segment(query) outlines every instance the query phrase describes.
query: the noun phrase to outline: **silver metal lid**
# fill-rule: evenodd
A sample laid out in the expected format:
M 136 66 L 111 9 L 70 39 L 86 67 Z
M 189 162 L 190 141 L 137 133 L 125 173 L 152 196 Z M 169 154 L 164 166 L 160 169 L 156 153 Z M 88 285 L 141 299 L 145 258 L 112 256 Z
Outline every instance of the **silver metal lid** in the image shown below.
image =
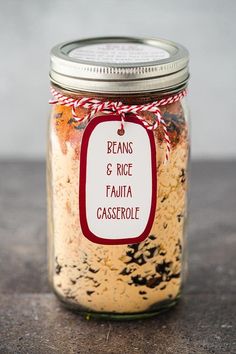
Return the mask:
M 62 43 L 54 47 L 51 52 L 50 77 L 52 82 L 66 89 L 76 91 L 84 91 L 100 93 L 133 93 L 169 90 L 185 84 L 189 78 L 188 63 L 188 51 L 182 46 L 174 42 L 162 39 L 121 37 L 99 37 Z

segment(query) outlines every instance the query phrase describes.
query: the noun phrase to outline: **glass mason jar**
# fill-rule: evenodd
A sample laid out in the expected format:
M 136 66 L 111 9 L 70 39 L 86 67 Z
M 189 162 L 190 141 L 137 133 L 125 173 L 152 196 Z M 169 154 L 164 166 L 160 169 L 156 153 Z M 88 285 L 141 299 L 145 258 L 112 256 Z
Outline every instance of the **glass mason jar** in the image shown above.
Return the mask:
M 49 123 L 48 166 L 48 235 L 49 277 L 52 288 L 60 300 L 68 307 L 88 316 L 96 316 L 112 318 L 138 318 L 154 315 L 173 306 L 179 299 L 185 275 L 185 232 L 189 145 L 187 108 L 185 98 L 188 76 L 188 51 L 178 44 L 165 40 L 125 38 L 109 38 L 98 38 L 64 43 L 54 47 L 51 53 L 51 66 L 50 75 L 54 99 Z

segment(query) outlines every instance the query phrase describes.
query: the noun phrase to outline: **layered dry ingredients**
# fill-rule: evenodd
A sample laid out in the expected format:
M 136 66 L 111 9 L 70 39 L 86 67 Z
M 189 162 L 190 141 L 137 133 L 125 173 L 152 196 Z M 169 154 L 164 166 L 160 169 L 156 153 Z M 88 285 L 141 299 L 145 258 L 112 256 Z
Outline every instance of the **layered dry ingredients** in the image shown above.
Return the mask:
M 60 298 L 74 307 L 83 311 L 110 313 L 138 313 L 152 311 L 159 308 L 163 303 L 171 303 L 179 296 L 183 277 L 183 264 L 184 232 L 186 209 L 186 190 L 187 184 L 186 171 L 189 145 L 187 124 L 183 107 L 183 100 L 162 107 L 161 112 L 167 126 L 171 144 L 171 149 L 169 161 L 163 165 L 166 147 L 163 137 L 163 132 L 161 127 L 154 132 L 157 155 L 157 170 L 158 182 L 157 205 L 154 222 L 148 238 L 141 243 L 125 245 L 106 245 L 96 244 L 88 240 L 81 232 L 78 197 L 79 185 L 80 152 L 82 136 L 87 122 L 79 124 L 72 118 L 71 108 L 59 105 L 53 105 L 50 127 L 49 172 L 49 198 L 51 205 L 49 209 L 49 237 L 51 241 L 50 256 L 50 274 L 54 289 Z M 78 116 L 86 114 L 86 110 L 81 108 L 77 112 Z M 146 118 L 150 118 L 149 112 Z

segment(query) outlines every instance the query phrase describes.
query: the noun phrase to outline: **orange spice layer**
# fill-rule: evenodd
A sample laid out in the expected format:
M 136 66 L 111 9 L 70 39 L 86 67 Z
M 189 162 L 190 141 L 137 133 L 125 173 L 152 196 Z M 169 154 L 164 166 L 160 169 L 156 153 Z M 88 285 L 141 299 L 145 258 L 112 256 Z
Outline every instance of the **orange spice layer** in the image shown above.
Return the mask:
M 80 155 L 81 140 L 86 123 L 82 123 L 78 126 L 72 117 L 70 108 L 57 105 L 53 106 L 50 124 L 50 143 L 48 163 L 49 234 L 50 254 L 50 277 L 54 289 L 61 299 L 78 309 L 91 311 L 121 313 L 135 313 L 154 310 L 163 301 L 172 301 L 179 295 L 183 277 L 184 228 L 186 211 L 186 189 L 187 185 L 186 172 L 188 156 L 188 131 L 182 102 L 178 102 L 162 107 L 162 114 L 167 125 L 171 143 L 170 161 L 165 165 L 162 163 L 165 155 L 165 144 L 163 140 L 163 132 L 160 128 L 154 132 L 157 155 L 158 188 L 157 205 L 154 222 L 149 237 L 144 241 L 138 244 L 112 246 L 95 244 L 83 236 L 80 225 L 78 199 Z M 86 113 L 85 109 L 81 109 L 76 113 L 80 116 Z

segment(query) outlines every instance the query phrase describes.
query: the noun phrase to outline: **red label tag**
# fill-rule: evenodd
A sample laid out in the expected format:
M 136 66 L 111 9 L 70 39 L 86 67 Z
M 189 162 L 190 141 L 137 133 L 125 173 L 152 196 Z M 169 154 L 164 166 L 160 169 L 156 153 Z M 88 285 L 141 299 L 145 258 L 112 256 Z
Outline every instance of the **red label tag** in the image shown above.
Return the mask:
M 149 235 L 155 215 L 157 186 L 156 175 L 156 150 L 153 132 L 145 128 L 137 117 L 133 116 L 125 119 L 125 130 L 122 136 L 120 129 L 120 117 L 114 115 L 95 117 L 87 126 L 84 132 L 82 140 L 80 162 L 80 176 L 79 199 L 80 221 L 83 234 L 91 241 L 100 244 L 129 244 L 141 242 Z

